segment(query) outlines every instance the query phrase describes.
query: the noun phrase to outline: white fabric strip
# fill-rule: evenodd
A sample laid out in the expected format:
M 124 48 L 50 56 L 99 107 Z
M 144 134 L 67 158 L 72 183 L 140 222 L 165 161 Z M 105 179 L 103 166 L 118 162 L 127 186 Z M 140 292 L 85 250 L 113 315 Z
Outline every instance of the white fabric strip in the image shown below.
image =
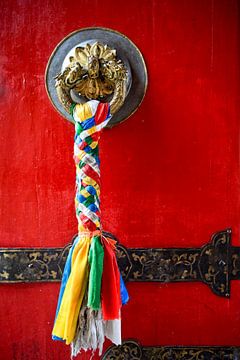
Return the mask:
M 84 170 L 80 169 L 78 172 L 78 174 L 81 178 L 82 179 L 86 178 L 86 177 L 90 178 L 90 176 L 85 173 Z
M 121 319 L 118 319 L 114 320 L 109 320 L 105 322 L 105 336 L 115 344 L 117 345 L 121 345 L 122 341 L 121 336 Z
M 95 126 L 95 131 L 93 132 L 97 132 L 103 129 L 107 124 L 110 120 L 111 116 L 109 118 L 100 124 L 99 124 Z M 89 136 L 89 130 L 92 130 L 90 129 L 86 130 L 85 130 L 80 133 L 80 135 L 79 135 L 82 140 L 83 140 L 87 137 Z
M 105 340 L 105 336 L 104 331 L 105 331 L 104 324 L 102 317 L 101 310 L 97 311 L 94 311 L 88 308 L 87 308 L 86 303 L 81 309 L 79 316 L 78 322 L 78 326 L 76 332 L 75 338 L 71 344 L 71 350 L 72 356 L 76 356 L 82 349 L 85 351 L 90 350 L 94 351 L 99 350 L 99 355 L 103 354 L 102 353 L 104 340 Z
M 94 157 L 91 155 L 87 153 L 86 153 L 81 157 L 81 161 L 85 162 L 85 163 L 90 165 L 94 170 L 95 171 L 100 175 L 100 171 L 99 166 L 96 161 Z M 78 157 L 83 151 L 79 149 L 79 148 L 75 143 L 74 146 L 74 155 Z
M 99 217 L 93 212 L 83 205 L 84 204 L 79 203 L 77 208 L 86 216 L 94 222 L 94 223 L 99 222 Z
M 98 165 L 95 159 L 91 155 L 86 153 L 82 158 L 82 161 L 91 166 L 94 171 L 98 173 L 99 176 L 100 174 L 100 170 Z
M 94 100 L 92 100 L 88 102 L 89 107 L 90 106 L 92 114 L 92 116 L 94 116 L 96 112 L 99 102 L 100 101 Z

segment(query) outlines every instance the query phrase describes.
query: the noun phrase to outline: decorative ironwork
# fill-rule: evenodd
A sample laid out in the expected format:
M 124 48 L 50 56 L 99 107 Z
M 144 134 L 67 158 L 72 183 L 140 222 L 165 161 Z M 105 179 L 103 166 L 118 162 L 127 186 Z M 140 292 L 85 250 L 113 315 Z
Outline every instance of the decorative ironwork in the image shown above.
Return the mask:
M 230 293 L 230 275 L 229 270 L 231 266 L 231 249 L 230 243 L 232 230 L 228 229 L 217 233 L 212 236 L 211 242 L 198 249 L 186 248 L 152 249 L 143 248 L 133 249 L 127 249 L 119 244 L 119 262 L 123 277 L 129 281 L 145 281 L 174 282 L 201 281 L 205 283 L 218 295 L 228 297 Z M 240 266 L 240 257 L 237 261 L 238 248 L 234 248 L 235 252 L 232 255 L 234 259 L 234 271 L 238 273 L 238 263 Z
M 230 297 L 230 281 L 236 279 L 240 279 L 240 247 L 231 247 L 231 230 L 227 229 L 213 235 L 211 241 L 201 248 L 171 248 L 167 249 L 155 248 L 127 248 L 120 244 L 117 247 L 117 256 L 122 275 L 125 281 L 147 282 L 184 282 L 201 281 L 208 285 L 215 294 L 226 297 Z M 0 249 L 0 283 L 23 282 L 44 282 L 48 281 L 52 282 L 61 280 L 62 272 L 71 243 L 64 248 L 27 248 Z M 104 234 L 115 239 L 117 239 L 109 233 Z
M 142 346 L 134 340 L 128 340 L 123 342 L 122 346 L 116 346 L 114 345 L 109 348 L 101 358 L 103 360 L 181 360 L 224 360 L 222 359 L 235 360 L 240 359 L 240 347 L 214 346 L 195 346 L 187 347 L 175 346 L 171 347 L 165 346 L 150 346 L 148 347 Z
M 99 42 L 95 42 L 92 44 L 87 43 L 85 46 L 80 46 L 76 47 L 73 54 L 69 58 L 69 63 L 62 72 L 55 77 L 56 81 L 55 85 L 59 101 L 63 106 L 67 112 L 70 112 L 71 105 L 73 102 L 71 95 L 71 91 L 74 91 L 77 95 L 82 96 L 86 99 L 96 99 L 100 100 L 104 99 L 110 95 L 113 95 L 112 100 L 110 102 L 111 113 L 113 114 L 119 110 L 123 103 L 126 97 L 127 75 L 127 69 L 121 60 L 117 58 L 117 51 Z
M 0 249 L 0 282 L 4 283 L 27 282 L 46 282 L 59 281 L 61 278 L 63 268 L 69 248 L 69 246 L 65 248 L 37 248 L 27 249 L 23 248 L 11 249 Z

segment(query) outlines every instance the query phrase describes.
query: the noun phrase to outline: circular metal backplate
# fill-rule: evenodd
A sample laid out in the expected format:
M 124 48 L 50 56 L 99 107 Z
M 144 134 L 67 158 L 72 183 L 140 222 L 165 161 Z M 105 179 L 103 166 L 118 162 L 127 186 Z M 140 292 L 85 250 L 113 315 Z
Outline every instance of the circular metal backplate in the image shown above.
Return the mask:
M 83 42 L 93 39 L 107 45 L 112 48 L 116 49 L 117 55 L 122 61 L 130 66 L 131 72 L 131 85 L 124 103 L 118 112 L 112 116 L 109 125 L 111 127 L 116 124 L 125 120 L 132 114 L 133 114 L 140 105 L 146 92 L 148 78 L 146 67 L 142 54 L 133 42 L 124 35 L 111 29 L 96 27 L 92 28 L 86 28 L 80 29 L 70 34 L 59 43 L 54 50 L 48 62 L 45 77 L 45 82 L 48 95 L 53 105 L 58 112 L 69 121 L 73 122 L 71 115 L 67 113 L 58 100 L 57 93 L 55 87 L 55 76 L 61 72 L 63 63 L 67 55 L 74 47 Z

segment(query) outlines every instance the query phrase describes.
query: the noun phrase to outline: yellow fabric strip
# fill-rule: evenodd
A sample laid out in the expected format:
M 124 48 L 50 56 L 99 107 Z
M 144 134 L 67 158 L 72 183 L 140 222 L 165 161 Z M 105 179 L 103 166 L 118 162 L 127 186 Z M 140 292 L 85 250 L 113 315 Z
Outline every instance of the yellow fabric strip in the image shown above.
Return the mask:
M 98 197 L 100 196 L 100 188 L 99 184 L 95 183 L 97 182 L 95 181 L 89 177 L 85 176 L 87 177 L 84 177 L 84 183 L 88 185 L 90 185 L 94 187 L 97 193 Z M 83 196 L 88 197 L 90 194 L 86 191 L 88 190 L 82 189 L 81 188 L 80 192 Z
M 84 188 L 83 187 L 80 191 L 80 194 L 87 198 L 88 197 L 90 196 L 90 193 Z
M 77 157 L 80 161 L 85 155 L 86 154 L 85 151 L 81 150 L 79 150 L 79 152 L 77 156 Z M 75 166 L 78 167 L 78 165 Z
M 84 178 L 83 176 L 84 183 L 88 185 L 90 185 L 94 187 L 97 193 L 97 194 L 99 198 L 100 192 L 100 187 L 98 183 L 94 180 L 91 178 L 87 176 L 85 176 Z M 85 196 L 83 192 L 84 190 L 85 189 L 81 189 L 81 194 Z M 89 194 L 86 190 L 86 198 L 87 196 L 88 198 Z M 77 172 L 78 174 L 78 171 Z
M 87 286 L 88 276 L 89 271 L 88 266 L 88 254 L 91 240 L 90 236 L 86 236 L 81 238 L 75 247 L 73 252 L 72 259 L 72 266 L 71 273 L 68 280 L 63 296 L 62 301 L 57 318 L 56 319 L 53 330 L 53 335 L 61 338 L 65 340 L 66 344 L 70 344 L 73 340 L 75 333 L 80 309 Z
M 84 178 L 84 182 L 85 184 L 93 186 L 98 193 L 99 190 L 98 196 L 100 193 L 100 188 L 98 183 L 93 179 L 87 176 L 85 177 Z
M 86 104 L 77 104 L 75 107 L 76 114 L 79 120 L 79 122 L 82 122 L 86 120 L 87 119 L 91 118 L 93 115 L 91 109 L 91 108 L 88 103 L 84 103 Z
M 97 147 L 98 146 L 98 142 L 92 142 L 89 146 L 93 149 Z
M 91 135 L 97 131 L 96 126 L 93 126 L 93 127 L 87 130 L 86 131 L 88 135 Z
M 87 229 L 84 227 L 85 226 L 81 224 L 81 221 L 78 216 L 79 225 L 78 226 L 78 231 L 79 233 L 84 231 Z

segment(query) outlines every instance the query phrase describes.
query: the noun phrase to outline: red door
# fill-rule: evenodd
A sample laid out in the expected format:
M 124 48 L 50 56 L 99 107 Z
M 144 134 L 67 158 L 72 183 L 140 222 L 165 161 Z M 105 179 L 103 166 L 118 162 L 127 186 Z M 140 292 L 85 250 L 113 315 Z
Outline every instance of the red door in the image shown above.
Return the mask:
M 117 236 L 121 243 L 128 247 L 200 247 L 208 241 L 212 233 L 230 227 L 233 231 L 233 245 L 239 246 L 240 183 L 239 160 L 239 0 L 181 0 L 136 0 L 115 2 L 108 0 L 89 1 L 3 0 L 1 6 L 1 226 L 0 247 L 61 247 L 68 243 L 77 230 L 74 208 L 74 192 L 75 172 L 72 156 L 74 127 L 56 113 L 49 101 L 44 86 L 44 73 L 48 59 L 56 44 L 72 31 L 83 27 L 100 26 L 111 28 L 124 33 L 139 47 L 145 58 L 149 75 L 149 84 L 144 102 L 135 114 L 125 122 L 104 133 L 101 140 L 102 214 L 104 229 Z M 156 283 L 129 283 L 130 300 L 122 312 L 123 338 L 135 338 L 144 345 L 240 345 L 240 281 L 233 281 L 230 299 L 218 297 L 203 283 L 160 284 Z M 1 302 L 0 321 L 1 327 L 0 360 L 58 360 L 69 359 L 69 349 L 63 344 L 50 340 L 58 294 L 59 284 L 45 283 L 1 285 Z

